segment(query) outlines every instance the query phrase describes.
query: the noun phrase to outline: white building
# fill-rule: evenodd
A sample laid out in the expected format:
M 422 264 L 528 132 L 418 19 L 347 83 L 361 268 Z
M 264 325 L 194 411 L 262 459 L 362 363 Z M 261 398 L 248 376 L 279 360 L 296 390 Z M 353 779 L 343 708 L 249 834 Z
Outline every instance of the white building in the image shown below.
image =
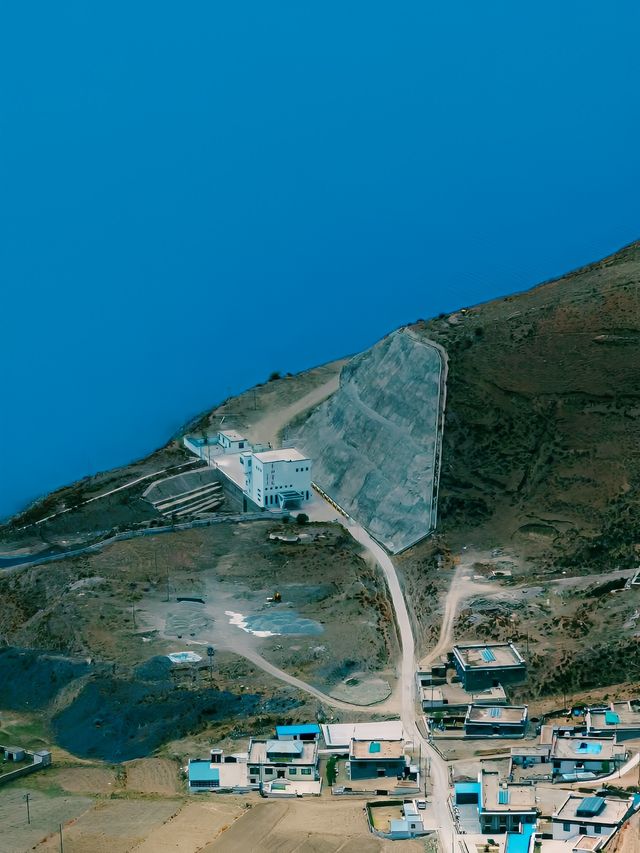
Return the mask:
M 245 470 L 245 491 L 252 501 L 260 507 L 281 509 L 298 505 L 311 498 L 311 460 L 293 448 L 241 454 L 241 460 Z
M 624 800 L 607 797 L 593 796 L 584 797 L 578 794 L 571 794 L 565 801 L 557 812 L 552 815 L 552 831 L 554 840 L 564 840 L 578 836 L 608 836 L 615 832 L 632 811 L 632 799 Z
M 318 745 L 315 741 L 251 739 L 249 747 L 248 762 L 249 784 L 256 785 L 277 780 L 283 780 L 307 782 L 319 782 L 318 763 Z

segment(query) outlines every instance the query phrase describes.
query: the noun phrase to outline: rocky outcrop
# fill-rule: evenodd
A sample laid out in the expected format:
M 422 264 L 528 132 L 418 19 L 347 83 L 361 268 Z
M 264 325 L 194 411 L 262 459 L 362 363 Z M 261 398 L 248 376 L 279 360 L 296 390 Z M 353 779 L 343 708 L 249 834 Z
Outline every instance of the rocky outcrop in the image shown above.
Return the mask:
M 397 554 L 433 531 L 436 518 L 441 415 L 446 366 L 443 350 L 430 342 L 415 337 L 406 329 L 389 335 L 369 350 L 353 358 L 341 371 L 339 391 L 315 410 L 294 432 L 294 444 L 313 458 L 313 479 L 329 496 L 392 552 Z

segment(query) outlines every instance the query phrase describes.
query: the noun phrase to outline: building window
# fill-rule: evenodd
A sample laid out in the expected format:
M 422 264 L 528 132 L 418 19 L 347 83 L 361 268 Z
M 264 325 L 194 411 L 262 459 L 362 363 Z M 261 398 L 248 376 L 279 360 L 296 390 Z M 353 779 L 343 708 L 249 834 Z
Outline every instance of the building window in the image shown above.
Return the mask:
M 292 766 L 289 770 L 290 775 L 297 775 L 297 768 L 293 767 Z
M 580 825 L 579 828 L 579 833 L 584 835 L 588 834 L 588 827 L 585 825 Z
M 594 824 L 594 833 L 599 834 L 601 834 L 602 830 L 602 828 L 600 825 L 596 824 L 595 826 Z
M 303 767 L 302 769 L 301 767 L 301 774 L 304 775 L 311 775 L 311 768 L 307 768 Z
M 266 775 L 272 775 L 273 773 L 273 768 L 269 767 L 268 767 L 264 769 L 265 776 Z
M 259 774 L 259 767 L 253 766 L 252 765 L 249 769 L 249 773 L 252 775 L 256 775 Z
M 563 825 L 563 831 L 566 832 L 570 832 L 571 830 L 571 824 L 568 822 L 564 822 Z

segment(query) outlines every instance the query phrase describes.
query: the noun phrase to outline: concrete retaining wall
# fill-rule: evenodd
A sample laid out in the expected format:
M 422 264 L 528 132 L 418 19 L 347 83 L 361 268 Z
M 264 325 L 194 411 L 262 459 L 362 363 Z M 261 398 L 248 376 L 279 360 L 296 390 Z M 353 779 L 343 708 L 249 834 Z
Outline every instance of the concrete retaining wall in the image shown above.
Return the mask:
M 402 551 L 426 536 L 435 528 L 436 521 L 442 421 L 446 372 L 445 356 L 440 348 L 403 329 L 388 336 L 369 350 L 353 358 L 341 371 L 339 390 L 315 410 L 303 424 L 292 428 L 294 444 L 313 459 L 315 483 L 392 553 Z

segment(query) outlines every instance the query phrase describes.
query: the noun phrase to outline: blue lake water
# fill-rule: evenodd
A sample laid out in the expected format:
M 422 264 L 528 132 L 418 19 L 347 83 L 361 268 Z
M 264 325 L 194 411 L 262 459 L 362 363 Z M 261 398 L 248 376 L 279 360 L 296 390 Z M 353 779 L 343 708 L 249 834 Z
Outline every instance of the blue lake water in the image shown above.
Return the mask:
M 0 12 L 0 292 L 0 356 L 3 372 L 0 418 L 0 516 L 17 510 L 33 497 L 87 473 L 125 463 L 161 445 L 188 417 L 277 370 L 295 371 L 366 347 L 402 323 L 523 288 L 596 258 L 640 236 L 637 85 L 640 61 L 636 43 L 640 12 L 636 3 L 538 3 L 534 9 L 510 2 L 445 4 L 361 2 L 212 4 L 200 0 L 183 7 L 174 3 L 53 4 L 5 4 Z

